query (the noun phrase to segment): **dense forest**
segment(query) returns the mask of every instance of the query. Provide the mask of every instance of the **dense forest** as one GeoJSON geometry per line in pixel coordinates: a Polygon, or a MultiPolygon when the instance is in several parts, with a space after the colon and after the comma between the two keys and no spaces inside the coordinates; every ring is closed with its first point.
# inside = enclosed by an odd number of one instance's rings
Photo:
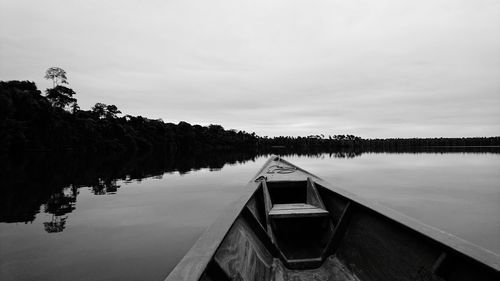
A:
{"type": "Polygon", "coordinates": [[[57,79],[48,77],[54,81],[54,87],[46,90],[44,94],[37,88],[34,82],[26,81],[16,81],[0,82],[0,154],[22,151],[55,151],[72,150],[90,152],[107,152],[116,154],[133,152],[159,150],[166,151],[231,150],[267,152],[277,149],[309,151],[330,151],[342,148],[371,151],[388,150],[402,150],[415,147],[452,146],[500,146],[500,137],[454,138],[370,139],[365,139],[352,135],[315,135],[303,137],[260,137],[253,133],[235,130],[227,130],[219,125],[200,126],[182,122],[174,124],[139,116],[123,115],[116,106],[97,103],[89,110],[80,109],[74,96],[75,92],[69,88],[59,85],[57,79]]]}
{"type": "Polygon", "coordinates": [[[80,110],[75,102],[68,111],[64,104],[59,104],[51,100],[49,94],[44,96],[37,88],[33,82],[23,81],[0,82],[0,148],[1,152],[32,150],[64,150],[124,152],[139,151],[149,151],[153,149],[159,149],[170,151],[188,149],[254,149],[258,138],[253,134],[234,130],[226,130],[218,125],[202,126],[181,122],[177,124],[166,123],[161,120],[154,120],[139,116],[126,115],[118,118],[119,111],[116,106],[98,103],[90,110],[80,110]]]}

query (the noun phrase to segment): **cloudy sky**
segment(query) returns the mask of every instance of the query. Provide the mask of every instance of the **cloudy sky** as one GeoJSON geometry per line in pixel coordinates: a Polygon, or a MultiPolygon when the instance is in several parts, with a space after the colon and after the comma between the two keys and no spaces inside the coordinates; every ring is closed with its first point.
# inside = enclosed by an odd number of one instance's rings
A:
{"type": "Polygon", "coordinates": [[[0,0],[0,80],[33,80],[41,90],[52,85],[42,78],[47,67],[58,66],[67,70],[70,86],[76,91],[81,109],[88,109],[98,101],[117,105],[123,112],[176,123],[183,120],[193,124],[218,124],[263,135],[355,134],[364,137],[500,136],[500,0],[446,0],[390,1],[352,0],[348,1],[238,0],[167,0],[140,1],[0,0]]]}

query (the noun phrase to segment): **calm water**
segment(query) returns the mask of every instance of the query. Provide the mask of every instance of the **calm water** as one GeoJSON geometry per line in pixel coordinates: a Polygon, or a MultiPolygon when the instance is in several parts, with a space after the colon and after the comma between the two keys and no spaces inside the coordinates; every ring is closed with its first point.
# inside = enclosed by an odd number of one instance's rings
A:
{"type": "MultiPolygon", "coordinates": [[[[0,235],[0,280],[163,280],[201,234],[230,202],[238,198],[247,182],[264,163],[268,156],[253,157],[246,155],[228,156],[206,155],[195,157],[170,159],[164,158],[125,159],[120,161],[78,160],[73,157],[47,160],[43,158],[16,163],[3,169],[9,173],[2,187],[0,235]]],[[[286,159],[338,186],[371,200],[375,200],[425,223],[444,230],[496,253],[500,253],[500,153],[364,153],[353,157],[338,157],[346,155],[324,154],[312,156],[290,156],[286,159]]]]}

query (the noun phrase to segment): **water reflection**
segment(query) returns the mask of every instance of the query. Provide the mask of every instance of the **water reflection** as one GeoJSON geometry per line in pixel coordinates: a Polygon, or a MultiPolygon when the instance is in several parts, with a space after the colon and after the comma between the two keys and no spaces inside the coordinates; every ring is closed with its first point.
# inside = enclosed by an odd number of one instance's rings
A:
{"type": "Polygon", "coordinates": [[[115,194],[120,188],[118,181],[130,182],[152,177],[161,177],[164,173],[177,172],[181,174],[205,168],[217,170],[228,164],[242,163],[254,159],[255,154],[241,152],[243,153],[214,153],[169,155],[164,153],[153,153],[145,155],[107,156],[90,156],[71,153],[61,154],[43,154],[16,156],[1,162],[1,173],[2,184],[0,204],[0,222],[14,223],[19,222],[32,222],[41,209],[45,213],[53,215],[51,221],[43,223],[46,231],[50,233],[56,233],[64,230],[67,219],[66,215],[74,210],[79,188],[88,187],[94,195],[108,195],[115,194]]]}
{"type": "MultiPolygon", "coordinates": [[[[37,214],[41,211],[49,215],[50,220],[42,223],[47,233],[57,233],[64,230],[68,219],[68,214],[74,211],[80,188],[86,187],[96,196],[112,195],[119,191],[121,182],[126,183],[152,177],[161,178],[163,174],[175,172],[183,174],[205,168],[215,171],[221,169],[226,165],[253,161],[256,157],[276,154],[286,157],[296,156],[341,158],[350,159],[366,153],[379,152],[389,152],[394,153],[396,151],[365,151],[357,150],[321,152],[317,151],[289,151],[278,149],[258,154],[254,152],[194,153],[185,153],[171,154],[160,152],[143,155],[123,155],[119,156],[107,155],[84,155],[73,153],[57,154],[51,153],[26,155],[13,157],[0,162],[0,176],[2,180],[2,187],[0,191],[0,222],[13,223],[22,222],[26,223],[33,222],[37,214]]],[[[500,148],[429,148],[397,152],[404,153],[455,153],[459,152],[468,153],[500,153],[500,148]]]]}

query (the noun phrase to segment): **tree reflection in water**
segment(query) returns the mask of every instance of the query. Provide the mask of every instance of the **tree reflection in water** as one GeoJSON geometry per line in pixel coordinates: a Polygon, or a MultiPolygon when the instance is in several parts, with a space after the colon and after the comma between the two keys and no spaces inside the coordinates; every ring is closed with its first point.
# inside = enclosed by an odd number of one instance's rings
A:
{"type": "Polygon", "coordinates": [[[49,222],[43,222],[44,228],[46,232],[51,233],[56,233],[61,232],[64,230],[66,222],[67,216],[63,217],[53,215],[52,218],[53,219],[49,222]]]}
{"type": "Polygon", "coordinates": [[[256,154],[251,152],[199,153],[183,153],[173,154],[162,152],[155,152],[150,154],[138,155],[121,155],[117,156],[85,155],[71,153],[57,154],[41,154],[17,155],[0,161],[0,178],[2,182],[0,192],[0,222],[14,223],[21,222],[33,222],[40,211],[51,215],[50,221],[43,222],[44,229],[49,233],[56,233],[64,231],[69,214],[75,209],[79,188],[86,187],[95,195],[108,195],[117,193],[120,186],[119,182],[141,181],[141,179],[153,177],[161,178],[164,173],[175,172],[182,174],[204,168],[219,170],[226,164],[242,163],[255,158],[256,154]]]}
{"type": "Polygon", "coordinates": [[[115,194],[120,186],[116,184],[116,179],[103,179],[99,178],[95,184],[91,185],[91,189],[94,194],[96,195],[115,194]]]}
{"type": "Polygon", "coordinates": [[[78,188],[71,186],[56,193],[52,194],[44,205],[44,211],[47,213],[52,214],[52,218],[50,222],[45,222],[43,223],[45,230],[49,233],[55,233],[63,231],[65,227],[67,217],[66,214],[70,213],[74,210],[78,192],[78,188]]]}

